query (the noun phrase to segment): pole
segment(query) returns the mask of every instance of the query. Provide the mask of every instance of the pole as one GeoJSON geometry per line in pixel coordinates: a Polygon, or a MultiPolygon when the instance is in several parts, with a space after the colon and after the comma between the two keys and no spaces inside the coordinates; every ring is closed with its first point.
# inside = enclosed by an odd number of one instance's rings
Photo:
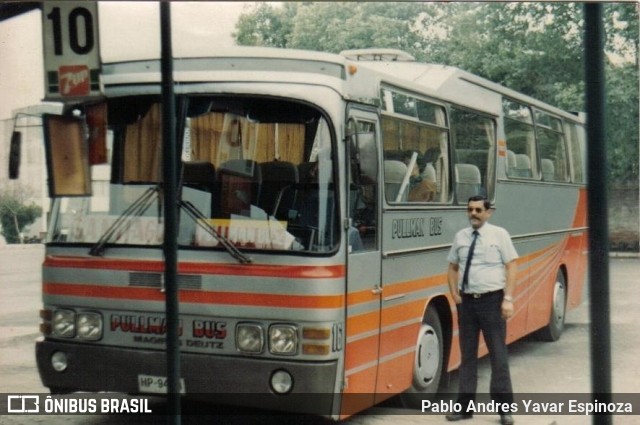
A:
{"type": "MultiPolygon", "coordinates": [[[[611,403],[611,378],[609,272],[607,180],[607,155],[605,141],[605,93],[604,70],[604,42],[602,4],[596,3],[588,3],[584,5],[585,19],[585,70],[588,154],[588,213],[589,235],[589,276],[591,357],[592,401],[611,403]]],[[[593,424],[608,425],[612,423],[611,413],[593,415],[593,424]]]]}
{"type": "Polygon", "coordinates": [[[180,385],[180,379],[179,322],[179,309],[177,279],[177,191],[176,184],[177,180],[176,116],[176,110],[173,79],[173,60],[171,36],[171,10],[169,1],[160,1],[161,35],[162,109],[163,135],[163,177],[165,218],[164,233],[165,280],[166,298],[165,302],[167,326],[167,338],[166,349],[168,388],[168,424],[181,424],[180,385]]]}

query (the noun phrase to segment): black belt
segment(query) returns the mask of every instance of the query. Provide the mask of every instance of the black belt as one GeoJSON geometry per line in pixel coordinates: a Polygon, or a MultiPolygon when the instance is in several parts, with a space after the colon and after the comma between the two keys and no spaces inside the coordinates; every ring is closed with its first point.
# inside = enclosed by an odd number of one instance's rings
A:
{"type": "Polygon", "coordinates": [[[462,296],[467,298],[478,299],[486,297],[500,293],[503,293],[503,290],[495,290],[497,291],[493,291],[482,293],[462,293],[462,296]]]}

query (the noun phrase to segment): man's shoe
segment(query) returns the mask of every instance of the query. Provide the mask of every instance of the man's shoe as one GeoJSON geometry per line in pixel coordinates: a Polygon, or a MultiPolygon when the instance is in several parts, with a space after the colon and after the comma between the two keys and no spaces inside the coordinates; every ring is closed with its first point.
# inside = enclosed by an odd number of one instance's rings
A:
{"type": "Polygon", "coordinates": [[[449,421],[458,421],[463,420],[472,419],[473,415],[471,414],[449,414],[451,415],[446,415],[446,420],[449,421]]]}
{"type": "Polygon", "coordinates": [[[505,415],[501,415],[501,417],[500,421],[501,425],[513,425],[515,422],[512,415],[508,414],[503,414],[505,415]]]}

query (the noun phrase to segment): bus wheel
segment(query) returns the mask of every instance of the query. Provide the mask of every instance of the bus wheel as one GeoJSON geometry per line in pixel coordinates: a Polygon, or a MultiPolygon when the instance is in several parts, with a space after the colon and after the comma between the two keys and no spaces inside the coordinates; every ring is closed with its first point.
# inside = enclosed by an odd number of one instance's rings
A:
{"type": "Polygon", "coordinates": [[[402,403],[407,407],[416,408],[420,408],[423,399],[427,399],[436,394],[441,378],[443,367],[443,340],[440,319],[434,308],[428,308],[418,335],[414,362],[412,386],[404,393],[400,395],[402,403]]]}
{"type": "Polygon", "coordinates": [[[566,281],[564,275],[560,269],[557,274],[553,290],[553,296],[550,320],[548,325],[540,330],[538,334],[541,340],[552,342],[557,341],[560,337],[564,328],[565,317],[566,309],[567,289],[566,281]]]}

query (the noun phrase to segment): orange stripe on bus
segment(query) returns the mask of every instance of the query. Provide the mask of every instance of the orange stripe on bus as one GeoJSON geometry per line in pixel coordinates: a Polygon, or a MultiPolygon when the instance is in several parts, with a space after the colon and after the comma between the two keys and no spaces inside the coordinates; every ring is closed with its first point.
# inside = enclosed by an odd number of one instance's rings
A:
{"type": "MultiPolygon", "coordinates": [[[[404,322],[421,319],[427,299],[427,297],[420,299],[383,308],[384,309],[382,323],[379,322],[378,310],[355,315],[350,315],[347,320],[347,336],[352,337],[369,332],[376,332],[380,324],[384,328],[404,322]]],[[[559,262],[563,247],[566,240],[562,240],[541,250],[519,258],[519,278],[515,296],[532,289],[525,284],[529,282],[528,275],[536,275],[559,262]],[[541,259],[543,260],[532,265],[532,260],[541,259]]],[[[408,294],[433,287],[445,285],[446,274],[441,274],[411,281],[385,284],[383,294],[388,297],[403,294],[408,294]]],[[[350,306],[376,301],[369,289],[349,294],[347,299],[350,306]]]]}
{"type": "Polygon", "coordinates": [[[347,304],[350,306],[358,305],[359,304],[363,304],[374,301],[377,302],[378,300],[378,295],[374,295],[371,288],[359,291],[348,293],[347,298],[347,304]]]}
{"type": "Polygon", "coordinates": [[[368,332],[375,331],[377,332],[380,324],[379,319],[380,315],[378,310],[370,312],[356,315],[352,315],[347,318],[347,337],[351,337],[368,332]]]}
{"type": "Polygon", "coordinates": [[[380,356],[381,358],[393,355],[394,354],[411,348],[415,348],[418,332],[420,327],[420,323],[415,323],[413,324],[393,329],[386,332],[384,334],[380,348],[380,356]]]}
{"type": "Polygon", "coordinates": [[[375,334],[365,338],[355,341],[348,342],[345,352],[345,369],[346,373],[355,368],[371,363],[373,364],[377,362],[378,356],[378,342],[379,335],[375,334]]]}
{"type": "MultiPolygon", "coordinates": [[[[290,295],[255,293],[200,291],[179,290],[179,298],[181,302],[207,304],[222,304],[229,305],[298,308],[327,309],[344,307],[344,295],[290,295]]],[[[92,298],[117,299],[155,301],[165,301],[165,295],[157,289],[148,288],[120,287],[46,282],[43,285],[43,293],[50,295],[85,297],[92,298]]]]}
{"type": "MultiPolygon", "coordinates": [[[[344,265],[298,266],[294,265],[238,264],[206,263],[181,262],[178,266],[178,273],[210,275],[256,276],[288,278],[342,278],[347,274],[344,265]]],[[[47,256],[44,263],[44,267],[94,269],[130,271],[159,272],[164,272],[164,262],[152,260],[138,260],[68,257],[47,256]]]]}
{"type": "Polygon", "coordinates": [[[352,337],[369,332],[377,332],[381,324],[383,328],[414,320],[418,321],[422,317],[426,299],[417,300],[384,308],[383,313],[384,322],[380,323],[380,313],[377,309],[371,312],[348,316],[347,321],[347,337],[352,337]]]}
{"type": "Polygon", "coordinates": [[[517,259],[517,262],[519,266],[527,264],[540,257],[544,256],[558,248],[557,242],[553,244],[548,246],[542,249],[526,255],[522,256],[517,259]]]}
{"type": "Polygon", "coordinates": [[[375,402],[378,403],[382,401],[386,398],[383,394],[396,394],[410,387],[413,374],[414,352],[390,359],[384,362],[384,367],[381,367],[377,378],[376,398],[375,402]]]}
{"type": "Polygon", "coordinates": [[[446,284],[446,274],[441,274],[425,277],[416,280],[394,283],[388,283],[384,285],[383,297],[387,297],[414,292],[437,286],[446,284]]]}
{"type": "Polygon", "coordinates": [[[342,400],[340,407],[341,411],[340,415],[341,419],[344,419],[374,405],[374,395],[373,391],[377,373],[377,369],[373,367],[368,369],[358,372],[348,377],[348,384],[344,390],[342,400]]]}
{"type": "Polygon", "coordinates": [[[408,321],[421,319],[423,315],[426,303],[426,299],[419,299],[417,300],[388,307],[384,307],[382,326],[384,328],[408,321]]]}

